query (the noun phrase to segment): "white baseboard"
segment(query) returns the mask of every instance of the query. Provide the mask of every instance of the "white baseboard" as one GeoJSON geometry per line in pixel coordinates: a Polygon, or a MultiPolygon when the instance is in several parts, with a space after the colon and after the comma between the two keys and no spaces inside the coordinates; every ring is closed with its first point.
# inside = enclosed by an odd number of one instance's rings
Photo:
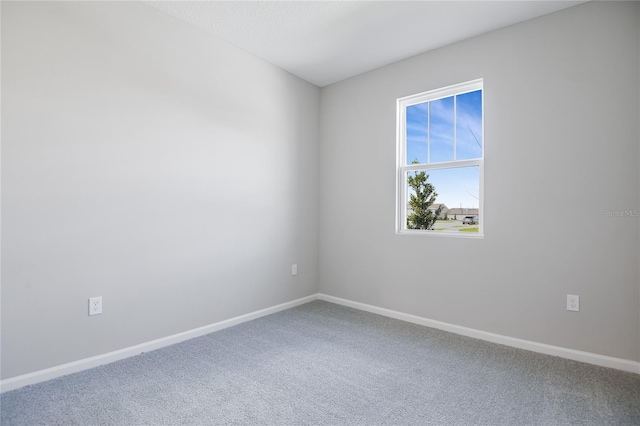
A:
{"type": "Polygon", "coordinates": [[[482,340],[563,358],[640,374],[640,362],[586,352],[515,338],[442,322],[366,304],[319,293],[316,297],[321,300],[397,319],[416,324],[434,328],[482,340]]]}
{"type": "Polygon", "coordinates": [[[592,364],[640,374],[640,362],[633,361],[529,341],[451,324],[336,297],[319,293],[212,324],[126,348],[22,375],[0,381],[0,392],[5,392],[65,375],[85,370],[174,344],[291,308],[316,300],[321,300],[389,317],[470,337],[540,353],[556,356],[592,364]]]}
{"type": "Polygon", "coordinates": [[[317,294],[309,296],[222,321],[137,345],[107,353],[45,369],[7,379],[0,381],[0,392],[5,392],[65,375],[78,372],[120,360],[184,341],[249,321],[303,304],[317,299],[317,294]]]}

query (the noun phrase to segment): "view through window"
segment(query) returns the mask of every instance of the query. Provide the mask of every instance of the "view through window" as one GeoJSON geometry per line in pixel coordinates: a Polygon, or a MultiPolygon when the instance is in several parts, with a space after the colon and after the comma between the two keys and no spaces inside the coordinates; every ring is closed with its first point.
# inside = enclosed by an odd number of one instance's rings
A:
{"type": "Polygon", "coordinates": [[[481,79],[398,99],[398,156],[397,233],[434,234],[464,236],[483,236],[483,167],[484,151],[483,118],[483,84],[481,79]]]}

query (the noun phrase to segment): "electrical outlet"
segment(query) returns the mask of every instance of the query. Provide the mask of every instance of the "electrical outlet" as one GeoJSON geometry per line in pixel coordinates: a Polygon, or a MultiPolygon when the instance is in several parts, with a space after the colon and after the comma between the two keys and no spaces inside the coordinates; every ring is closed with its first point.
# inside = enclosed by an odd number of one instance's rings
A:
{"type": "Polygon", "coordinates": [[[299,265],[295,264],[292,264],[291,271],[291,275],[293,276],[297,275],[297,266],[299,265]]]}
{"type": "Polygon", "coordinates": [[[97,315],[102,313],[102,298],[101,296],[99,297],[95,297],[89,298],[89,315],[97,315]]]}
{"type": "Polygon", "coordinates": [[[567,310],[570,311],[579,311],[579,296],[577,295],[567,295],[567,310]]]}

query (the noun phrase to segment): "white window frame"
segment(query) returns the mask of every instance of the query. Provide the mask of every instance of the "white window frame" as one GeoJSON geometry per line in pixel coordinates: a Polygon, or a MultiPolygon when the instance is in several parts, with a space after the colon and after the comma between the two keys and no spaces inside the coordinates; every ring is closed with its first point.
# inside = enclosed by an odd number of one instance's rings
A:
{"type": "MultiPolygon", "coordinates": [[[[396,234],[415,235],[464,238],[484,238],[484,154],[485,150],[484,123],[485,112],[484,107],[485,93],[483,87],[483,78],[470,81],[397,99],[397,157],[396,161],[397,167],[396,184],[396,234]],[[424,164],[407,164],[406,149],[406,109],[410,106],[470,92],[482,90],[482,153],[480,158],[467,160],[455,160],[455,141],[454,144],[454,160],[450,161],[424,164]],[[408,190],[407,185],[407,173],[413,171],[425,171],[457,168],[467,166],[477,166],[479,171],[479,202],[478,215],[480,219],[478,233],[458,232],[407,229],[406,223],[407,219],[408,190]]],[[[454,142],[456,126],[454,120],[454,142]]]]}

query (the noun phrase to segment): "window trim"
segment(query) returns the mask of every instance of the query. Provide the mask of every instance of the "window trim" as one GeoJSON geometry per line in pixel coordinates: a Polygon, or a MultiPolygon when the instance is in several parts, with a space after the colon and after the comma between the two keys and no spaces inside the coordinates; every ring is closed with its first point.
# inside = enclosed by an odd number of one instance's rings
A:
{"type": "MultiPolygon", "coordinates": [[[[482,78],[412,95],[397,99],[396,104],[397,121],[396,156],[396,234],[479,239],[484,238],[484,159],[485,147],[484,126],[485,110],[484,105],[485,95],[482,78]],[[429,163],[429,151],[426,164],[406,164],[406,109],[410,106],[475,91],[482,90],[481,104],[482,112],[482,150],[481,157],[476,159],[454,160],[442,162],[429,163]],[[479,196],[478,215],[481,219],[478,225],[478,233],[458,232],[441,232],[410,229],[406,229],[408,194],[406,175],[409,171],[425,171],[443,169],[449,169],[469,166],[478,166],[479,176],[479,196]]],[[[454,123],[454,139],[456,129],[454,123]]],[[[455,157],[455,147],[454,143],[454,159],[455,157]]]]}

